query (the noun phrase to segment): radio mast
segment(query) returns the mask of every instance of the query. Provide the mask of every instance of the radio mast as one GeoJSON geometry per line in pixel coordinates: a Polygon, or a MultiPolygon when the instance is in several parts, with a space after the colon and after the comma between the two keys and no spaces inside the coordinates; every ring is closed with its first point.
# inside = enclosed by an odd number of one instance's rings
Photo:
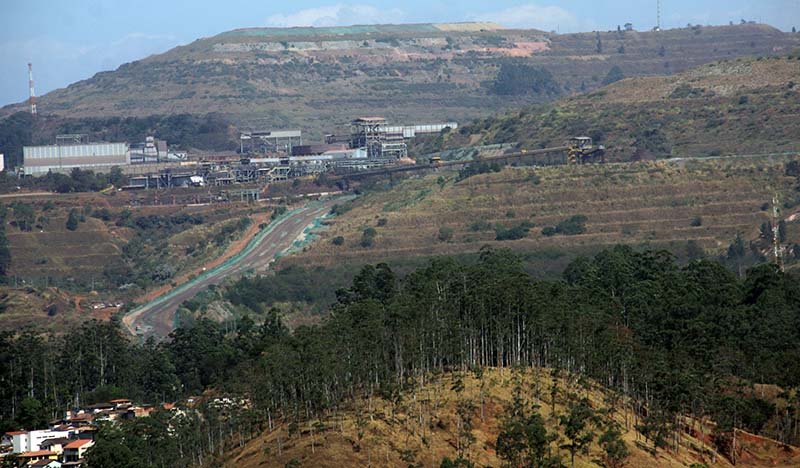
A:
{"type": "Polygon", "coordinates": [[[32,115],[36,115],[37,113],[36,100],[34,88],[34,83],[32,69],[32,64],[28,62],[29,86],[29,99],[30,111],[32,115]]]}

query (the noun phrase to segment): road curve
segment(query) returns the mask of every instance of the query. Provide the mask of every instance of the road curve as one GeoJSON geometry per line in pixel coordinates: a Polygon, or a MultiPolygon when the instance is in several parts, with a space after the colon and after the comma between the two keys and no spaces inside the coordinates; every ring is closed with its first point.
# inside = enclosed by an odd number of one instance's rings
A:
{"type": "Polygon", "coordinates": [[[218,284],[229,277],[242,275],[248,272],[266,270],[276,257],[291,247],[295,240],[319,219],[327,214],[337,199],[314,201],[287,213],[271,223],[268,227],[258,233],[241,252],[221,264],[132,311],[123,318],[123,322],[129,332],[145,339],[152,336],[158,340],[165,338],[173,330],[175,314],[181,303],[191,298],[211,285],[218,284]]]}

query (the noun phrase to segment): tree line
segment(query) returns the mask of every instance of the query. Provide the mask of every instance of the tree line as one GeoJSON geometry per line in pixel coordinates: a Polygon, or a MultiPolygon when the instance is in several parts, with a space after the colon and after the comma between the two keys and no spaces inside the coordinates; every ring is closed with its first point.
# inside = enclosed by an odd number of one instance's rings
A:
{"type": "MultiPolygon", "coordinates": [[[[241,441],[277,418],[297,422],[345,407],[359,397],[388,394],[413,387],[430,375],[490,366],[553,368],[568,375],[589,376],[633,404],[638,429],[656,447],[668,448],[683,425],[681,414],[716,420],[722,443],[731,427],[743,428],[791,443],[799,443],[797,387],[800,380],[800,278],[767,264],[749,269],[742,279],[715,261],[699,260],[681,267],[669,253],[619,246],[573,261],[558,281],[538,281],[524,271],[519,258],[509,251],[484,248],[475,262],[438,258],[401,279],[385,264],[364,267],[355,277],[350,288],[338,290],[328,315],[319,325],[287,330],[277,310],[265,308],[260,294],[247,292],[248,287],[259,288],[263,281],[239,282],[232,297],[246,313],[237,322],[217,323],[202,319],[174,331],[167,342],[134,344],[126,340],[115,323],[91,323],[60,338],[45,339],[28,333],[1,337],[0,399],[10,403],[0,410],[5,429],[26,427],[75,404],[121,396],[155,402],[172,400],[208,390],[249,399],[248,410],[218,418],[213,429],[204,422],[188,432],[207,441],[200,448],[219,454],[232,439],[241,441]],[[753,392],[755,382],[782,386],[788,406],[780,410],[753,392]]],[[[518,410],[517,419],[507,421],[508,437],[540,437],[536,417],[518,410]]],[[[197,460],[203,453],[184,449],[191,444],[180,437],[166,440],[173,449],[166,464],[197,460]]],[[[580,437],[580,422],[565,420],[562,425],[576,431],[576,442],[580,437]]],[[[539,444],[525,455],[541,460],[539,444]]],[[[618,449],[612,433],[605,441],[612,451],[618,449]]]]}

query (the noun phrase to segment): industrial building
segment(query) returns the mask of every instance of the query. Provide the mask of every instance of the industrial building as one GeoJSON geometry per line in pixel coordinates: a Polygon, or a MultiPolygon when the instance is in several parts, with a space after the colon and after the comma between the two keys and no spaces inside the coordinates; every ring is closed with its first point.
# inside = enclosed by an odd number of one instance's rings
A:
{"type": "Polygon", "coordinates": [[[132,164],[154,163],[185,160],[186,158],[186,153],[169,152],[167,141],[156,139],[152,136],[147,136],[145,140],[146,141],[130,146],[130,158],[132,164]]]}
{"type": "Polygon", "coordinates": [[[69,173],[73,168],[106,172],[115,166],[124,166],[130,164],[130,151],[127,143],[82,143],[80,144],[55,144],[57,145],[23,147],[23,164],[22,171],[23,175],[43,175],[49,172],[69,173]]]}
{"type": "Polygon", "coordinates": [[[407,141],[421,134],[436,134],[447,128],[454,129],[459,125],[453,122],[404,126],[390,125],[381,117],[353,119],[349,134],[341,136],[327,135],[323,144],[303,144],[301,130],[253,131],[240,133],[240,154],[235,153],[206,156],[190,160],[185,154],[170,152],[166,141],[147,136],[144,142],[130,146],[125,143],[84,143],[84,135],[58,135],[55,145],[24,147],[22,175],[32,176],[55,172],[68,173],[74,168],[106,172],[117,165],[129,176],[127,189],[202,186],[219,186],[246,183],[268,183],[289,178],[315,175],[327,172],[351,173],[404,162],[409,164],[407,141]]]}

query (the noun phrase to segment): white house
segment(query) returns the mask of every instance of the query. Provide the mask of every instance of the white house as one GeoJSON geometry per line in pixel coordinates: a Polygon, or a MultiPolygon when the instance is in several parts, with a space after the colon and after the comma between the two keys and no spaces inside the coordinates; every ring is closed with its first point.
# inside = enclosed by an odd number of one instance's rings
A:
{"type": "Polygon", "coordinates": [[[66,431],[38,430],[26,432],[17,432],[13,434],[12,441],[13,448],[12,453],[35,452],[41,450],[41,443],[48,439],[61,438],[69,438],[70,433],[66,431]]]}

